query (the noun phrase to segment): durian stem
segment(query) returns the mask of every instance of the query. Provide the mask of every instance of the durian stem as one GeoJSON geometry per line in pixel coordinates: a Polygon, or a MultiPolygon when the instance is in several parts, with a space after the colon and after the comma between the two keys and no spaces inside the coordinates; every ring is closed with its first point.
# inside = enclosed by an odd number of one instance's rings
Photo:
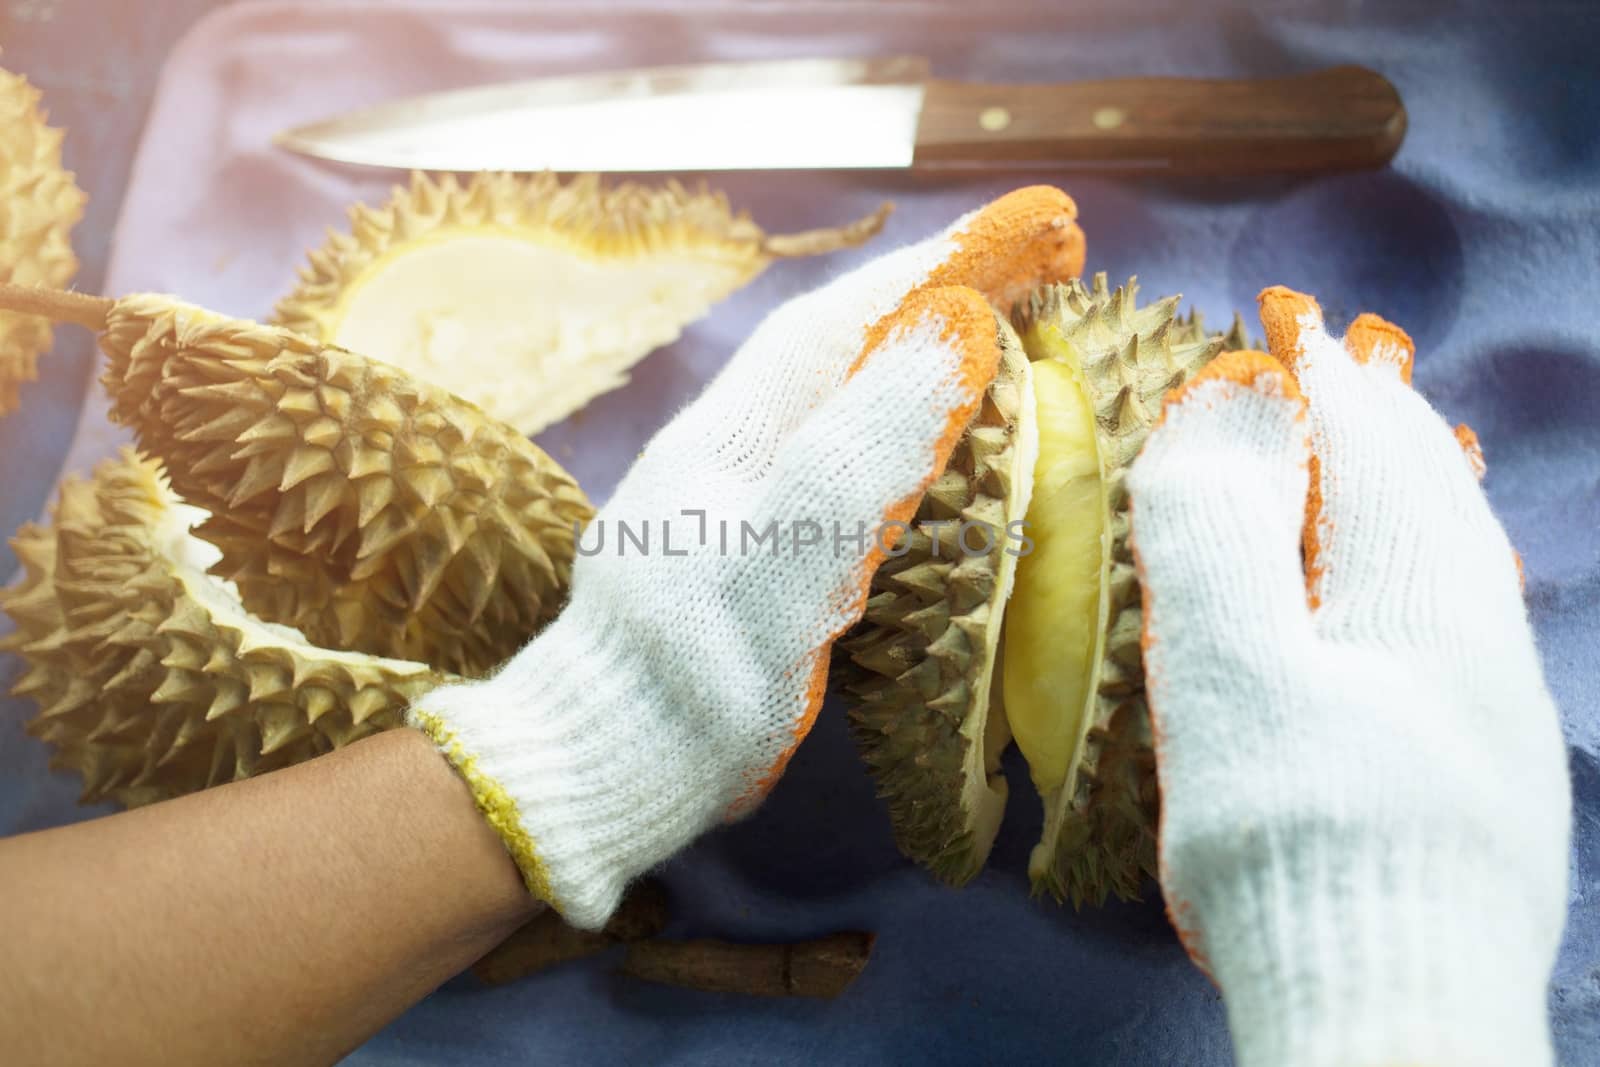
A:
{"type": "Polygon", "coordinates": [[[894,208],[893,202],[886,202],[870,215],[841,227],[825,228],[784,235],[767,235],[763,241],[763,252],[775,258],[791,258],[818,255],[860,245],[880,231],[894,208]]]}
{"type": "Polygon", "coordinates": [[[25,286],[12,283],[0,283],[0,310],[40,316],[55,322],[75,323],[97,332],[105,328],[108,316],[115,302],[112,298],[44,287],[25,286]]]}
{"type": "Polygon", "coordinates": [[[659,934],[667,921],[665,889],[655,880],[647,880],[631,888],[607,926],[600,932],[581,931],[567,925],[553,909],[546,909],[473,965],[472,972],[482,982],[492,985],[504,984],[557,964],[598,954],[619,943],[639,941],[659,934]]]}
{"type": "Polygon", "coordinates": [[[708,991],[761,996],[796,996],[832,998],[842,993],[867,965],[875,938],[871,933],[847,932],[795,944],[738,944],[712,940],[647,940],[629,944],[622,972],[644,980],[708,991]]]}

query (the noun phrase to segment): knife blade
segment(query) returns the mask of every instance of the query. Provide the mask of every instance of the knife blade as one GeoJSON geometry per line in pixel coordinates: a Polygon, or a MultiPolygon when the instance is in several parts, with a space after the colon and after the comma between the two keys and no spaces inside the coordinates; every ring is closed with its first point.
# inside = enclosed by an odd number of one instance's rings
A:
{"type": "Polygon", "coordinates": [[[1397,92],[1380,74],[1354,65],[1270,80],[1134,78],[1082,83],[1005,85],[932,80],[925,58],[899,56],[867,59],[810,59],[665,67],[506,83],[404,98],[281,132],[274,142],[298,153],[342,163],[422,170],[687,171],[975,166],[1103,166],[1217,173],[1291,172],[1380,166],[1393,156],[1405,134],[1406,116],[1397,92]]]}

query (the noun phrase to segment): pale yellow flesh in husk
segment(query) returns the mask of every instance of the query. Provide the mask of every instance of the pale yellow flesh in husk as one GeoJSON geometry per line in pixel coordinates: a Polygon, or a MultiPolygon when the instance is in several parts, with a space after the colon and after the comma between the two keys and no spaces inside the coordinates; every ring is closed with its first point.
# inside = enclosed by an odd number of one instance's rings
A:
{"type": "Polygon", "coordinates": [[[1105,628],[1103,588],[1108,567],[1107,512],[1093,409],[1081,370],[1071,359],[1046,358],[1033,363],[1039,445],[1034,470],[1033,500],[1027,511],[1027,530],[1034,549],[1019,561],[1006,621],[1003,690],[1007,719],[1038,791],[1046,797],[1071,784],[1068,780],[1087,718],[1105,628]]]}
{"type": "Polygon", "coordinates": [[[585,255],[581,249],[564,247],[548,233],[531,233],[507,227],[448,227],[398,245],[371,263],[340,297],[322,336],[339,346],[381,357],[432,382],[468,383],[462,394],[527,430],[539,428],[534,410],[571,410],[596,390],[590,366],[601,353],[647,351],[676,339],[684,321],[699,317],[750,273],[744,262],[731,262],[721,271],[703,254],[694,259],[665,253],[617,260],[585,255]]]}
{"type": "Polygon", "coordinates": [[[590,400],[625,383],[630,369],[649,352],[673,341],[716,303],[751,281],[775,259],[822,254],[859,244],[880,230],[888,208],[845,226],[785,235],[769,235],[717,192],[684,189],[678,182],[604,184],[598,175],[477,173],[466,181],[418,173],[381,206],[353,206],[350,233],[333,235],[311,255],[297,286],[277,307],[277,322],[304,335],[375,356],[451,391],[528,436],[576,412],[590,400]]]}

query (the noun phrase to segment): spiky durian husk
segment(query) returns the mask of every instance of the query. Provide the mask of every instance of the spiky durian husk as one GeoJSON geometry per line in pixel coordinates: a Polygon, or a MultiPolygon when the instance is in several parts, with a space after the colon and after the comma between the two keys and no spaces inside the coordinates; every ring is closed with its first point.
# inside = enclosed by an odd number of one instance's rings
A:
{"type": "Polygon", "coordinates": [[[1198,316],[1179,317],[1177,296],[1139,307],[1135,280],[1112,292],[1103,273],[1087,288],[1077,281],[1042,289],[1015,309],[1014,322],[1032,358],[1042,358],[1042,347],[1030,342],[1037,326],[1054,326],[1082,367],[1096,415],[1101,471],[1110,517],[1110,571],[1102,594],[1109,597],[1102,656],[1075,769],[1061,790],[1045,798],[1046,818],[1041,846],[1029,868],[1035,890],[1081,903],[1102,903],[1110,892],[1126,899],[1137,895],[1144,873],[1155,873],[1158,794],[1140,651],[1141,599],[1130,543],[1126,472],[1154,427],[1165,392],[1181,384],[1223,350],[1244,346],[1243,326],[1237,317],[1228,335],[1208,335],[1198,316]]]}
{"type": "Polygon", "coordinates": [[[476,174],[463,185],[453,177],[414,173],[409,188],[396,188],[382,207],[353,206],[350,234],[332,234],[325,245],[311,253],[297,286],[276,308],[276,322],[310,336],[371,352],[463,397],[530,435],[626,381],[629,368],[650,351],[676,339],[683,327],[756,276],[776,257],[813,254],[859,243],[880,230],[885,211],[846,227],[790,236],[770,236],[744,214],[732,211],[725,196],[668,182],[656,187],[627,182],[606,188],[593,173],[563,182],[554,175],[476,174]],[[383,311],[412,322],[414,342],[381,352],[348,326],[348,313],[358,294],[414,251],[437,250],[443,241],[479,237],[516,241],[565,269],[508,280],[525,286],[527,296],[499,312],[478,306],[459,316],[468,330],[492,337],[504,325],[512,337],[543,315],[537,353],[521,353],[513,343],[470,345],[465,351],[434,354],[424,337],[437,326],[438,310],[423,306],[394,306],[383,311]],[[580,302],[550,299],[549,280],[598,268],[615,270],[586,279],[580,302]],[[498,313],[515,320],[504,324],[492,321],[498,313]],[[652,263],[663,268],[659,276],[648,273],[652,263]]]}
{"type": "MultiPolygon", "coordinates": [[[[1022,516],[1028,500],[1035,443],[1030,418],[1033,403],[1027,360],[1011,327],[997,317],[1002,356],[999,369],[974,420],[920,505],[899,558],[889,557],[875,574],[862,621],[836,645],[833,677],[846,699],[853,734],[887,804],[900,850],[952,885],[965,883],[983,867],[1003,813],[1007,790],[997,760],[1008,739],[1002,714],[989,708],[1000,624],[1016,561],[1007,526],[1022,516]],[[957,543],[961,521],[981,523],[990,530],[994,550],[968,555],[957,543]]],[[[968,547],[981,548],[983,539],[969,535],[968,547]]]]}
{"type": "Polygon", "coordinates": [[[212,572],[235,583],[247,609],[264,619],[296,627],[317,645],[427,663],[436,668],[469,675],[484,674],[515,652],[561,606],[569,580],[575,528],[593,514],[585,496],[563,469],[524,437],[458,398],[383,363],[277,328],[229,319],[164,296],[139,295],[115,303],[100,342],[110,361],[104,377],[114,419],[133,428],[143,449],[161,462],[181,498],[211,513],[195,532],[222,552],[212,572]]]}
{"type": "Polygon", "coordinates": [[[301,761],[400,722],[406,704],[446,678],[422,664],[317,649],[290,629],[264,624],[248,615],[226,584],[204,573],[200,563],[215,551],[187,533],[202,513],[179,502],[153,463],[128,450],[97,467],[91,479],[65,481],[49,526],[26,526],[12,542],[26,572],[18,587],[0,592],[0,606],[18,627],[0,646],[21,654],[27,667],[12,692],[31,697],[42,709],[27,730],[56,748],[51,764],[83,774],[85,803],[111,797],[130,806],[167,798],[301,761]]]}
{"type": "MultiPolygon", "coordinates": [[[[0,69],[0,281],[32,286],[63,287],[75,273],[78,265],[69,240],[71,229],[81,217],[86,196],[75,184],[74,175],[62,168],[61,151],[63,131],[46,125],[46,115],[39,107],[40,92],[19,75],[0,69]]],[[[37,357],[51,344],[51,324],[43,318],[0,310],[0,416],[17,408],[19,385],[37,378],[37,357]]]]}

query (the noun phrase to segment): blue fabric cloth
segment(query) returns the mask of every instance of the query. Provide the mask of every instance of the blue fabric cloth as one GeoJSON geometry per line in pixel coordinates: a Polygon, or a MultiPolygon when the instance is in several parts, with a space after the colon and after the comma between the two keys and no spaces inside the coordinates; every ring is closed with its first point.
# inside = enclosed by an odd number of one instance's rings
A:
{"type": "MultiPolygon", "coordinates": [[[[951,43],[940,73],[996,80],[1038,80],[1134,74],[1275,74],[1352,61],[1382,69],[1399,87],[1411,114],[1409,137],[1394,166],[1381,172],[1289,180],[1191,182],[1049,174],[870,178],[873,190],[910,206],[905,238],[1023,181],[1054,180],[1074,193],[1090,238],[1090,268],[1139,277],[1146,295],[1180,291],[1218,325],[1270,283],[1317,293],[1335,329],[1366,309],[1400,322],[1417,341],[1416,383],[1448,417],[1476,427],[1489,461],[1488,493],[1525,559],[1529,601],[1549,679],[1568,732],[1577,811],[1570,916],[1550,1001],[1563,1063],[1600,1064],[1600,470],[1600,344],[1594,331],[1600,290],[1600,88],[1597,9],[1585,4],[1345,4],[1199,17],[1192,9],[1081,17],[1047,55],[1016,34],[951,43]]],[[[1010,765],[1013,802],[987,872],[961,892],[942,889],[896,854],[882,806],[847,737],[840,708],[830,705],[769,802],[747,822],[715,832],[666,868],[676,935],[777,941],[859,927],[879,933],[873,962],[847,995],[832,1003],[753,1000],[653,987],[614,976],[614,958],[582,963],[496,990],[456,979],[351,1056],[351,1063],[826,1062],[1051,1062],[1071,1064],[1227,1064],[1230,1052],[1221,1000],[1171,937],[1153,885],[1147,901],[1080,913],[1029,900],[1023,870],[1039,824],[1024,771],[1010,765]]],[[[89,814],[73,806],[76,780],[46,771],[46,750],[19,729],[30,708],[9,700],[0,714],[0,833],[53,824],[89,814]]],[[[813,279],[776,270],[734,299],[731,313],[750,314],[813,279]]],[[[643,364],[635,387],[666,380],[675,358],[670,350],[643,364]]],[[[675,350],[725,342],[710,324],[690,331],[675,350]]],[[[0,450],[23,449],[0,421],[0,450]]],[[[865,178],[839,178],[856,192],[865,178]]]]}

